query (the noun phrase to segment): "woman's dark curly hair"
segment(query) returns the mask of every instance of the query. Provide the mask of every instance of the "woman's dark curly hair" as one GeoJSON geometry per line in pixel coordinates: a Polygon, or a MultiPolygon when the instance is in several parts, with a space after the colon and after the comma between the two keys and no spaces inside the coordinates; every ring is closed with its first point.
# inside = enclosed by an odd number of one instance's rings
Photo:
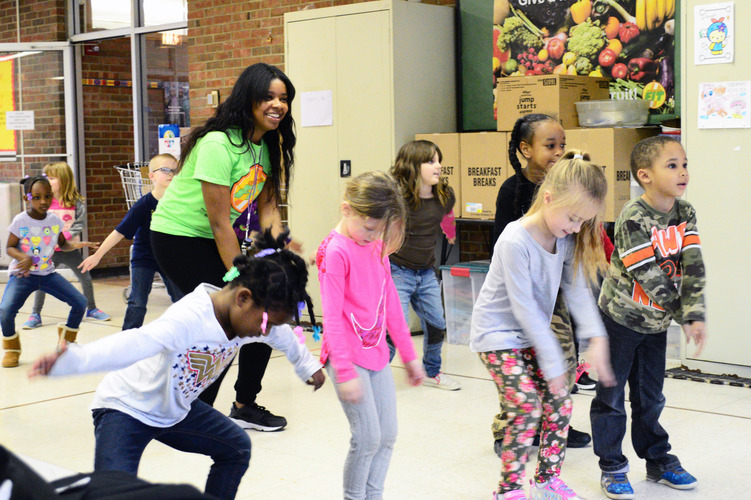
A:
{"type": "Polygon", "coordinates": [[[316,326],[311,299],[306,290],[308,278],[307,264],[300,256],[284,248],[290,231],[286,230],[275,239],[268,228],[254,240],[254,247],[260,251],[270,249],[274,251],[260,258],[240,255],[233,260],[233,264],[240,274],[228,284],[233,288],[239,286],[247,287],[251,292],[254,302],[267,310],[284,311],[293,316],[296,323],[300,322],[299,311],[301,302],[307,306],[310,315],[311,325],[316,326]]]}
{"type": "MultiPolygon", "coordinates": [[[[253,110],[267,98],[271,82],[276,79],[282,80],[286,88],[288,105],[290,109],[295,95],[295,88],[287,76],[276,67],[263,63],[256,63],[246,68],[238,78],[228,98],[217,107],[214,115],[202,126],[191,132],[183,151],[176,173],[180,171],[199,140],[212,131],[224,132],[232,140],[229,129],[239,129],[242,142],[234,145],[247,151],[251,150],[251,138],[255,129],[253,118],[253,110]]],[[[266,182],[270,182],[272,189],[272,201],[281,202],[281,185],[288,186],[294,162],[293,150],[296,143],[292,113],[287,112],[276,129],[267,131],[261,139],[267,144],[271,166],[271,172],[266,182]]]]}

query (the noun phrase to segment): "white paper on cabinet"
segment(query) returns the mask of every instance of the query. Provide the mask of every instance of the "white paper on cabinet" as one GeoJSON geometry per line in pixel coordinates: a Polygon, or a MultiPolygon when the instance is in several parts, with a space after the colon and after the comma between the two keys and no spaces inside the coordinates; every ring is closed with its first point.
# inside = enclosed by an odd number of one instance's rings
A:
{"type": "Polygon", "coordinates": [[[329,126],[333,125],[333,111],[332,90],[305,92],[301,93],[301,127],[329,126]]]}

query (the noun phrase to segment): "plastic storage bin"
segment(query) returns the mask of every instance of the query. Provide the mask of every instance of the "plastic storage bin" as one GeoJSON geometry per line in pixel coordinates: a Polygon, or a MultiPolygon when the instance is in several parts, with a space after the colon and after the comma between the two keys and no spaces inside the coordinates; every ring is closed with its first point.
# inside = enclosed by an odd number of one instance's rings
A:
{"type": "Polygon", "coordinates": [[[447,342],[452,344],[469,345],[469,340],[472,310],[488,271],[489,261],[474,261],[470,262],[441,266],[444,306],[446,321],[447,342]]]}
{"type": "Polygon", "coordinates": [[[649,112],[649,101],[642,99],[614,100],[597,100],[577,102],[576,103],[580,127],[638,127],[647,123],[649,112]]]}

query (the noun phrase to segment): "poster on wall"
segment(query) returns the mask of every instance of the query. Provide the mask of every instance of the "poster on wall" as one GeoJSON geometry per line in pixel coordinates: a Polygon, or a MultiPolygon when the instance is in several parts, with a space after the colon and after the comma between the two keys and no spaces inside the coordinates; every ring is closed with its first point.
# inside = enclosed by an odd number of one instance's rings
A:
{"type": "Polygon", "coordinates": [[[737,128],[751,128],[751,116],[748,111],[751,106],[751,81],[737,81],[733,82],[703,83],[699,84],[698,129],[737,128]]]}
{"type": "Polygon", "coordinates": [[[14,60],[0,61],[0,156],[16,156],[16,132],[12,128],[8,128],[6,120],[6,113],[15,111],[14,90],[14,60]]]}
{"type": "Polygon", "coordinates": [[[735,36],[734,23],[734,2],[729,2],[694,6],[695,31],[693,35],[694,41],[694,65],[706,64],[732,63],[734,59],[734,40],[735,36]]]}
{"type": "Polygon", "coordinates": [[[650,123],[656,123],[676,116],[675,77],[675,16],[678,0],[549,0],[544,2],[531,0],[494,0],[493,21],[493,58],[492,63],[494,87],[498,79],[510,76],[557,74],[600,76],[610,78],[610,94],[612,99],[646,99],[650,101],[650,123]]]}
{"type": "Polygon", "coordinates": [[[190,112],[189,83],[185,82],[173,82],[165,81],[163,83],[165,103],[165,123],[174,124],[180,127],[190,127],[190,112]]]}

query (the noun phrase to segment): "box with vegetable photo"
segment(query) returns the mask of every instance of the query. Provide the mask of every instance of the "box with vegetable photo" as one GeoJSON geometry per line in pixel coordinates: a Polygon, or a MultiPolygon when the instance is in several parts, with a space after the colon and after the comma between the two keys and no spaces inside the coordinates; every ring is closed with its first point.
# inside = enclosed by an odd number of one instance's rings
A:
{"type": "MultiPolygon", "coordinates": [[[[493,78],[496,94],[504,78],[543,75],[575,75],[608,78],[610,99],[644,99],[650,101],[650,124],[677,116],[674,79],[675,53],[675,11],[679,0],[494,0],[493,19],[493,78]]],[[[494,112],[498,119],[498,103],[494,112]]]]}

